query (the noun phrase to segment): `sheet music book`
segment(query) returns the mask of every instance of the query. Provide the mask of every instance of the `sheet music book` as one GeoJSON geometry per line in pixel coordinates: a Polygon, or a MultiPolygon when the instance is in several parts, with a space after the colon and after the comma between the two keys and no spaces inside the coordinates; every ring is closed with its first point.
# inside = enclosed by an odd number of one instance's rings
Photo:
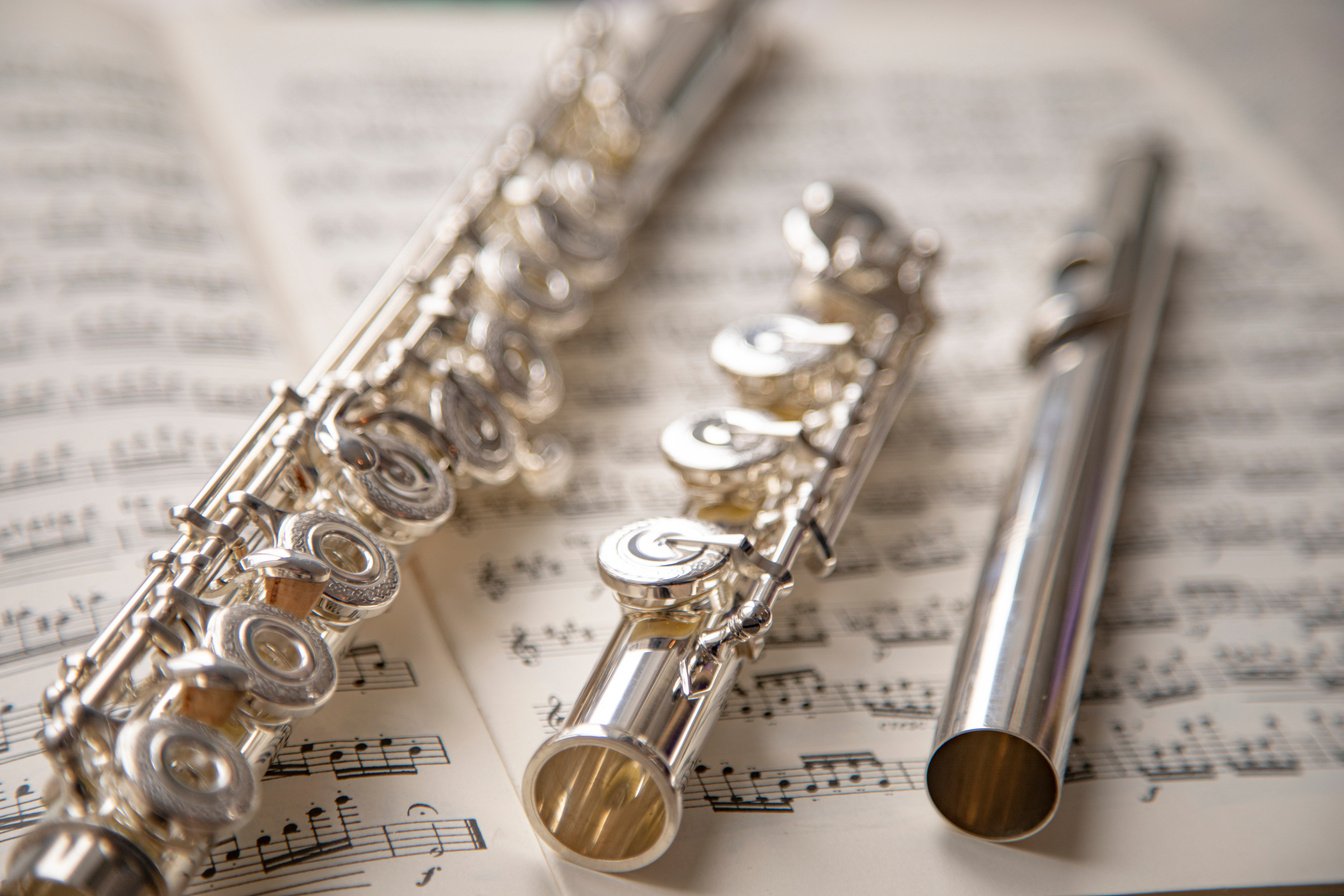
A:
{"type": "MultiPolygon", "coordinates": [[[[555,424],[582,457],[570,490],[550,504],[510,491],[470,492],[447,530],[416,548],[398,608],[362,629],[331,707],[298,725],[266,777],[259,816],[217,849],[194,893],[764,893],[1089,894],[1268,887],[1325,892],[1344,878],[1344,374],[1343,225],[1277,151],[1120,11],[1099,7],[826,8],[776,7],[777,53],[712,132],[635,244],[627,273],[560,355],[570,394],[555,424]],[[808,181],[829,176],[865,186],[909,223],[938,228],[948,248],[934,295],[945,316],[932,356],[844,535],[834,580],[800,580],[759,663],[748,667],[686,789],[686,817],[673,850],[650,869],[617,878],[562,865],[529,832],[515,790],[530,752],[561,722],[617,616],[591,564],[596,542],[619,523],[677,510],[681,486],[656,458],[656,434],[676,414],[732,400],[706,358],[712,333],[741,314],[784,308],[790,271],[777,220],[808,181]],[[1061,811],[1047,831],[1017,846],[983,844],[952,832],[922,794],[923,761],[1001,486],[1030,413],[1031,383],[1017,363],[1028,311],[1044,290],[1049,246],[1091,198],[1104,149],[1126,134],[1154,128],[1173,135],[1181,158],[1184,249],[1146,400],[1061,811]]],[[[61,654],[79,649],[136,584],[143,555],[171,540],[165,508],[192,495],[261,406],[266,382],[303,371],[450,180],[471,164],[520,107],[563,12],[548,7],[378,6],[141,16],[64,1],[0,9],[0,421],[0,851],[39,817],[47,765],[36,749],[37,699],[61,654]]]]}

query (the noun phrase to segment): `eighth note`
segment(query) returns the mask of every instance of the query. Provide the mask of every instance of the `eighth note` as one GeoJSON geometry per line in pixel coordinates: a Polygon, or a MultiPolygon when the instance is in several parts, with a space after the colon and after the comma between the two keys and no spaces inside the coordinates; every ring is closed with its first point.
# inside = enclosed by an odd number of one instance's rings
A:
{"type": "Polygon", "coordinates": [[[424,872],[424,877],[415,885],[418,887],[425,887],[433,876],[436,871],[441,870],[441,866],[432,866],[424,872]]]}

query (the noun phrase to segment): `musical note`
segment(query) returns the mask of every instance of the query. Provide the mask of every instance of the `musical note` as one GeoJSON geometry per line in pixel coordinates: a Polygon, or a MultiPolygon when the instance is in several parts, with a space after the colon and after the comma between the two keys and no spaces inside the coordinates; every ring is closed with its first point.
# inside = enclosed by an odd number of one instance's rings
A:
{"type": "Polygon", "coordinates": [[[799,601],[786,607],[778,614],[771,636],[770,644],[772,648],[817,646],[824,645],[829,641],[830,633],[821,621],[819,607],[814,601],[799,601]]]}
{"type": "Polygon", "coordinates": [[[515,626],[511,633],[511,639],[509,643],[509,651],[525,665],[534,665],[538,663],[539,650],[537,646],[529,641],[527,631],[520,626],[515,626]]]}
{"type": "Polygon", "coordinates": [[[57,385],[52,379],[44,379],[33,382],[12,382],[0,386],[0,418],[18,419],[47,414],[54,410],[57,385]]]}
{"type": "Polygon", "coordinates": [[[450,762],[441,738],[436,735],[413,735],[375,738],[307,741],[297,744],[288,743],[279,749],[265,773],[265,778],[305,777],[328,773],[339,779],[417,774],[422,767],[446,765],[450,762]]]}
{"type": "Polygon", "coordinates": [[[59,487],[71,477],[70,465],[75,452],[70,442],[59,442],[49,448],[39,449],[27,458],[0,463],[0,494],[10,495],[25,491],[59,487]]]}
{"type": "Polygon", "coordinates": [[[16,762],[40,752],[40,747],[35,736],[43,724],[43,716],[36,706],[16,706],[11,703],[0,703],[0,764],[16,762]]]}
{"type": "Polygon", "coordinates": [[[510,656],[526,666],[537,666],[544,657],[581,655],[599,650],[611,630],[587,626],[580,626],[571,619],[559,624],[544,624],[535,628],[515,624],[508,632],[501,635],[500,640],[510,656]]]}
{"type": "Polygon", "coordinates": [[[956,566],[966,559],[967,554],[953,523],[950,519],[939,519],[931,524],[927,522],[905,528],[894,539],[890,539],[883,545],[882,554],[896,571],[915,572],[956,566]]]}
{"type": "Polygon", "coordinates": [[[12,797],[4,797],[3,785],[0,785],[0,842],[11,840],[20,835],[24,829],[38,822],[45,812],[45,806],[40,797],[31,784],[26,781],[14,788],[12,797]]]}
{"type": "Polygon", "coordinates": [[[99,593],[82,596],[69,595],[66,607],[43,611],[23,606],[0,610],[0,666],[22,666],[30,662],[87,642],[115,612],[116,608],[99,593]]]}
{"type": "Polygon", "coordinates": [[[1109,581],[1099,612],[1098,629],[1115,631],[1168,630],[1181,626],[1189,633],[1203,634],[1210,622],[1217,619],[1279,616],[1293,618],[1307,631],[1344,624],[1344,582],[1308,580],[1276,584],[1252,584],[1241,579],[1225,578],[1192,578],[1179,581],[1173,594],[1168,595],[1161,583],[1149,583],[1138,589],[1121,589],[1109,581]]]}
{"type": "Polygon", "coordinates": [[[163,468],[188,467],[196,460],[196,434],[190,430],[174,430],[165,425],[151,432],[137,431],[127,437],[114,439],[109,446],[108,461],[110,468],[119,475],[128,476],[148,470],[162,476],[163,468]]]}
{"type": "MultiPolygon", "coordinates": [[[[492,601],[500,601],[517,587],[529,587],[543,582],[554,583],[566,582],[565,565],[560,559],[538,551],[506,558],[485,557],[479,562],[475,579],[481,593],[492,601]]],[[[575,582],[582,581],[574,577],[575,582]]]]}
{"type": "Polygon", "coordinates": [[[777,785],[778,792],[772,794],[768,789],[764,791],[760,788],[761,774],[756,772],[749,772],[745,779],[745,788],[742,779],[731,766],[724,766],[712,780],[706,782],[707,766],[698,765],[692,770],[703,801],[716,812],[793,812],[792,799],[783,792],[787,787],[777,785]],[[736,787],[734,781],[736,775],[737,779],[736,787]]]}
{"type": "Polygon", "coordinates": [[[363,821],[355,801],[347,794],[338,794],[327,806],[313,805],[297,820],[287,820],[275,836],[263,829],[230,838],[214,846],[201,879],[187,890],[194,894],[240,889],[250,892],[270,879],[289,878],[289,887],[320,874],[326,882],[340,880],[349,885],[364,872],[361,867],[370,862],[417,855],[439,856],[452,852],[485,850],[487,845],[475,818],[441,818],[435,813],[421,814],[411,820],[380,823],[363,821]]]}
{"type": "Polygon", "coordinates": [[[97,568],[105,563],[109,554],[107,541],[98,525],[100,513],[96,505],[86,504],[80,507],[55,510],[23,518],[0,522],[0,584],[13,584],[44,576],[48,573],[48,565],[53,557],[60,556],[63,567],[72,568],[97,568]]]}
{"type": "MultiPolygon", "coordinates": [[[[1153,793],[1157,784],[1211,780],[1226,772],[1238,776],[1293,775],[1344,766],[1344,714],[1331,718],[1313,710],[1304,729],[1295,734],[1285,731],[1277,717],[1264,719],[1260,732],[1228,738],[1209,717],[1181,721],[1167,737],[1141,739],[1128,724],[1115,723],[1100,741],[1077,736],[1071,748],[1065,782],[1071,784],[1102,779],[1129,778],[1147,780],[1153,793]]],[[[753,811],[795,811],[803,800],[924,789],[925,756],[887,760],[866,749],[802,755],[798,766],[741,770],[727,763],[716,770],[701,762],[687,781],[686,802],[687,808],[709,808],[716,812],[753,811]]]]}
{"type": "Polygon", "coordinates": [[[697,766],[687,784],[685,805],[689,808],[709,808],[716,812],[771,811],[793,812],[800,800],[836,796],[918,789],[922,787],[923,760],[881,760],[869,750],[800,756],[801,765],[793,767],[739,771],[727,764],[714,773],[705,765],[697,766]]]}
{"type": "Polygon", "coordinates": [[[847,630],[868,637],[874,645],[878,660],[888,656],[893,648],[914,644],[950,642],[960,630],[960,621],[965,611],[964,601],[945,602],[936,597],[923,602],[882,601],[861,609],[842,611],[842,621],[847,630]]]}
{"type": "Polygon", "coordinates": [[[1152,704],[1195,697],[1201,692],[1201,683],[1192,670],[1187,667],[1182,653],[1179,649],[1161,661],[1151,664],[1145,658],[1139,658],[1127,678],[1126,683],[1129,691],[1145,704],[1152,704]]]}
{"type": "Polygon", "coordinates": [[[1251,645],[1219,645],[1214,652],[1215,660],[1220,664],[1222,673],[1234,681],[1248,683],[1267,682],[1278,683],[1295,681],[1302,675],[1303,667],[1292,648],[1268,643],[1251,645]]]}
{"type": "Polygon", "coordinates": [[[338,691],[367,691],[416,687],[418,683],[410,664],[404,660],[388,660],[384,657],[381,646],[374,642],[353,645],[338,664],[338,691]]]}

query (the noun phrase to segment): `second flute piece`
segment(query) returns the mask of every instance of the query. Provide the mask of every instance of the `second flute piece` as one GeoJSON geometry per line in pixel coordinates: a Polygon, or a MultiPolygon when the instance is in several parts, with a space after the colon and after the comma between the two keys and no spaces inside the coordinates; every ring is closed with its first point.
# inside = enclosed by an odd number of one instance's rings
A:
{"type": "Polygon", "coordinates": [[[622,607],[622,620],[561,731],[541,746],[524,772],[523,799],[530,820],[544,842],[568,860],[596,870],[623,872],[649,865],[669,848],[680,826],[682,788],[744,662],[757,658],[766,643],[777,601],[793,588],[792,569],[803,551],[822,575],[835,567],[833,545],[912,383],[914,367],[935,319],[923,300],[938,241],[930,231],[905,232],[849,192],[816,183],[804,193],[804,203],[785,217],[785,235],[800,268],[794,291],[800,313],[763,315],[729,327],[715,337],[710,355],[733,380],[743,406],[699,411],[672,423],[662,434],[662,454],[684,479],[689,495],[682,517],[637,521],[609,535],[598,549],[598,571],[622,607]]]}
{"type": "Polygon", "coordinates": [[[1106,194],[1093,227],[1070,236],[1052,295],[1038,307],[1027,350],[1028,362],[1045,381],[1039,409],[1012,482],[1006,493],[940,719],[926,775],[928,794],[939,811],[961,831],[987,839],[1005,841],[1027,837],[1047,825],[1058,804],[1132,439],[1175,254],[1165,215],[1170,166],[1163,150],[1155,144],[1117,161],[1110,171],[1106,194]]]}

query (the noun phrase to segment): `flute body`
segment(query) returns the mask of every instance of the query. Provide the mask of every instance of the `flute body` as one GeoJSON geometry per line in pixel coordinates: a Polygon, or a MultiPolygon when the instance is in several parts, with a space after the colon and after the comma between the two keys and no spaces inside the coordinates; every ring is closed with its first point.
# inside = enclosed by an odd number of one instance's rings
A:
{"type": "Polygon", "coordinates": [[[562,441],[530,430],[557,410],[563,389],[550,344],[580,327],[587,315],[590,294],[618,276],[623,245],[730,92],[759,58],[760,40],[749,0],[663,1],[643,11],[635,24],[613,7],[582,7],[550,59],[541,92],[526,114],[436,208],[327,351],[297,385],[277,384],[271,401],[192,501],[171,510],[178,540],[149,558],[147,577],[89,647],[63,659],[57,682],[44,693],[42,742],[57,773],[45,793],[49,814],[14,847],[3,893],[170,896],[185,889],[214,843],[244,823],[258,805],[258,781],[293,721],[320,709],[336,688],[336,665],[364,620],[388,610],[400,585],[397,551],[434,531],[452,515],[458,489],[519,481],[541,495],[558,488],[569,465],[562,441]]]}
{"type": "Polygon", "coordinates": [[[931,231],[906,232],[849,191],[815,183],[785,219],[785,236],[800,268],[793,290],[799,313],[765,315],[729,327],[715,338],[710,355],[733,380],[743,405],[695,413],[671,423],[660,438],[663,456],[681,474],[690,494],[682,517],[645,520],[620,528],[601,543],[597,557],[600,576],[621,604],[622,620],[562,729],[540,747],[525,770],[524,806],[542,841],[570,861],[598,870],[622,872],[646,866],[665,852],[677,834],[682,811],[680,792],[742,666],[765,648],[776,602],[793,588],[792,568],[804,554],[822,575],[835,567],[833,545],[912,383],[912,372],[935,319],[923,297],[938,245],[931,231]]]}
{"type": "Polygon", "coordinates": [[[958,829],[984,839],[1007,841],[1026,837],[1046,826],[1057,808],[1088,660],[1131,443],[1175,255],[1166,214],[1170,162],[1160,147],[1150,146],[1114,162],[1100,210],[1091,227],[1069,238],[1053,294],[1038,307],[1028,347],[1028,362],[1043,382],[1038,412],[1000,512],[936,733],[925,778],[933,805],[958,829]]]}

